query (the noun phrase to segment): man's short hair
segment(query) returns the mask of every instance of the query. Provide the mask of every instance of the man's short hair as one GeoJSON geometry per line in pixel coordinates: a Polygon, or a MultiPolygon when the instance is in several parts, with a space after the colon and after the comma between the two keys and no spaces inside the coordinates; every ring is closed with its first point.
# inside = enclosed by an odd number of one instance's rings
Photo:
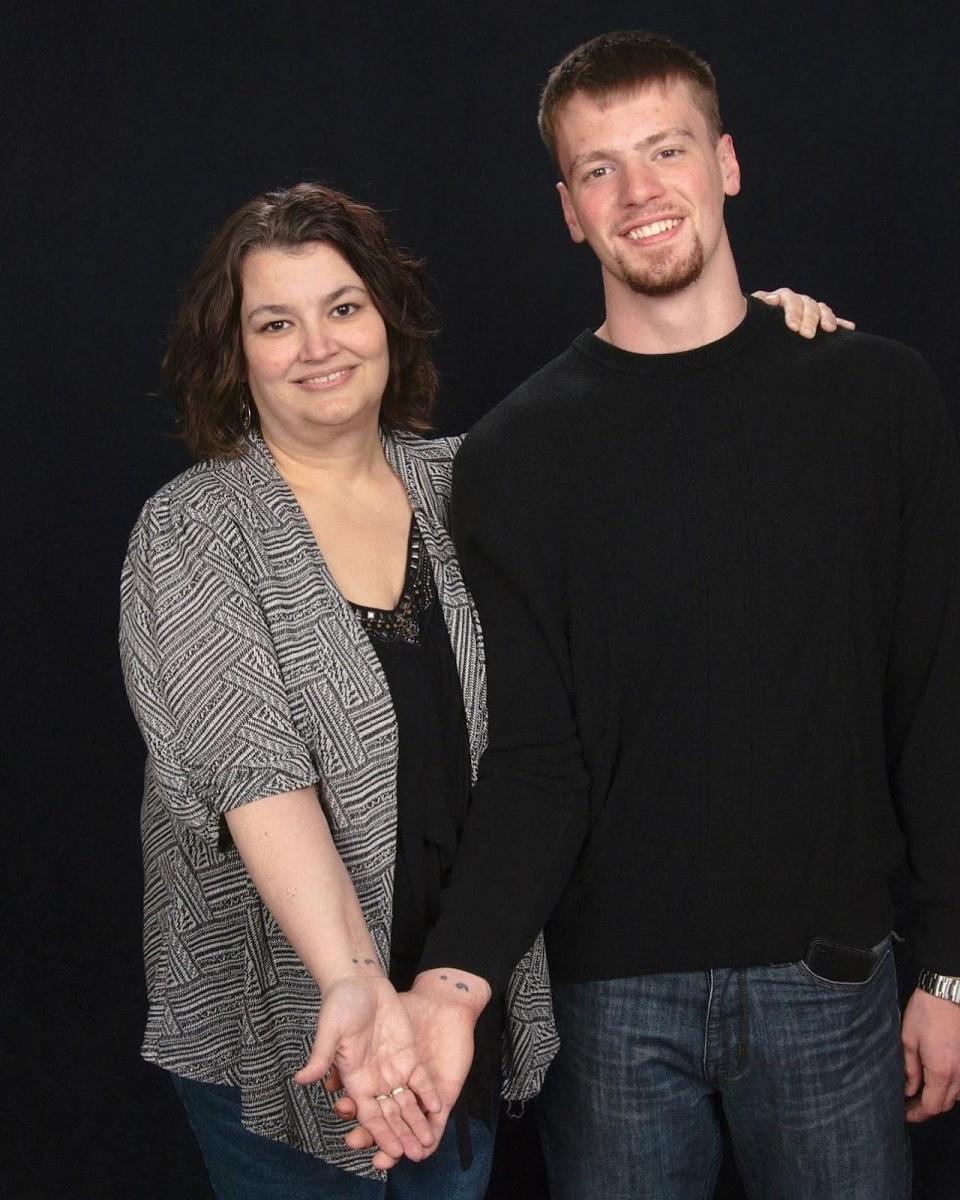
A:
{"type": "Polygon", "coordinates": [[[662,35],[640,30],[606,33],[594,38],[575,49],[551,70],[541,96],[538,120],[541,136],[554,161],[562,171],[557,156],[557,124],[562,107],[578,92],[601,101],[619,92],[636,91],[653,82],[666,83],[678,79],[686,81],[713,137],[718,140],[723,132],[715,79],[712,69],[703,58],[662,35]]]}

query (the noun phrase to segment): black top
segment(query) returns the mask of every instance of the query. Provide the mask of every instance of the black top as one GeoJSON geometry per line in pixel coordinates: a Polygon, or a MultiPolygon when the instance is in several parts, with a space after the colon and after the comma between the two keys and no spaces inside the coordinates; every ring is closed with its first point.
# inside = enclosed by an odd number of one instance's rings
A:
{"type": "Polygon", "coordinates": [[[650,356],[620,350],[587,333],[479,423],[454,462],[452,529],[486,637],[491,735],[458,861],[422,964],[461,966],[500,984],[543,922],[553,977],[585,979],[797,960],[817,934],[864,947],[890,929],[889,877],[908,849],[920,913],[918,958],[932,970],[960,975],[960,641],[960,499],[955,442],[931,373],[919,356],[899,344],[861,334],[837,333],[806,341],[785,330],[778,314],[753,301],[742,324],[722,340],[685,353],[650,356]]]}
{"type": "MultiPolygon", "coordinates": [[[[411,519],[404,587],[396,608],[386,611],[352,604],[376,651],[388,683],[398,726],[398,830],[391,946],[390,980],[398,990],[408,990],[418,970],[426,933],[438,915],[441,890],[448,881],[470,799],[471,763],[460,681],[428,557],[416,521],[411,519]]],[[[491,1004],[476,1025],[474,1066],[465,1091],[469,1115],[491,1121],[491,1081],[499,1063],[500,1007],[491,1004]]]]}

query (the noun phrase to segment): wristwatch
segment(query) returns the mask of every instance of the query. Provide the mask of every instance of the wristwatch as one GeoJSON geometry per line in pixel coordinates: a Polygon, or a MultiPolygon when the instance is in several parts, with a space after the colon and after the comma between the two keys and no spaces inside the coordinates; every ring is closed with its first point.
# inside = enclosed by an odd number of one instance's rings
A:
{"type": "Polygon", "coordinates": [[[960,977],[943,975],[924,969],[920,971],[917,985],[919,989],[938,997],[960,1004],[960,977]]]}

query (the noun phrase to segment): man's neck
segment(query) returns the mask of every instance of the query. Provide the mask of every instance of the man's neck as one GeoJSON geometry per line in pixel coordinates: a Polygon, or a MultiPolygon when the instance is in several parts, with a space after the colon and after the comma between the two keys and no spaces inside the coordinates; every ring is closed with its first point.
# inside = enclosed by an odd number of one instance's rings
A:
{"type": "Polygon", "coordinates": [[[718,340],[733,331],[744,319],[747,306],[732,257],[707,276],[707,271],[696,282],[671,295],[654,297],[637,294],[621,281],[604,273],[606,319],[595,335],[615,346],[634,353],[653,354],[676,353],[696,348],[718,340]]]}

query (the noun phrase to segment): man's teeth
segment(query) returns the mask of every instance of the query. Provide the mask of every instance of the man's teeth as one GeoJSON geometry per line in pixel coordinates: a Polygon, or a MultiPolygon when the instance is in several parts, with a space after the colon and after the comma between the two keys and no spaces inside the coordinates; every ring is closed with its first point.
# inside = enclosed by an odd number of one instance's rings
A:
{"type": "Polygon", "coordinates": [[[670,219],[662,220],[638,227],[629,231],[626,236],[632,240],[639,240],[665,232],[675,227],[680,224],[681,218],[670,219]]]}

